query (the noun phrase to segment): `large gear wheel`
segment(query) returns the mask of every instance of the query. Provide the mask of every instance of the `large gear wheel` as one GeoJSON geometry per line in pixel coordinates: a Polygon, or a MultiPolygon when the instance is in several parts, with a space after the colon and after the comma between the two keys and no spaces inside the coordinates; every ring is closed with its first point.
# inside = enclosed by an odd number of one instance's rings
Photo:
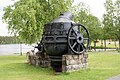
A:
{"type": "Polygon", "coordinates": [[[89,45],[89,40],[90,42],[89,37],[89,32],[88,31],[83,25],[79,24],[72,24],[72,27],[69,29],[68,34],[68,45],[72,52],[74,52],[76,54],[80,54],[84,52],[85,52],[89,45]]]}

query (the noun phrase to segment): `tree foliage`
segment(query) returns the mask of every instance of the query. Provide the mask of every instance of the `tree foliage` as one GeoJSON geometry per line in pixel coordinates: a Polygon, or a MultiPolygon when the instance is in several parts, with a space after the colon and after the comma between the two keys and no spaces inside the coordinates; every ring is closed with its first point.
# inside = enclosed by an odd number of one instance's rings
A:
{"type": "Polygon", "coordinates": [[[117,0],[115,3],[115,14],[114,19],[115,17],[114,21],[115,19],[114,23],[115,21],[115,28],[116,34],[120,39],[120,0],[117,0]]]}
{"type": "Polygon", "coordinates": [[[101,23],[99,19],[95,16],[90,13],[90,11],[89,6],[88,6],[83,3],[79,3],[75,9],[75,15],[74,20],[78,23],[83,24],[88,30],[90,34],[90,40],[92,41],[96,40],[100,38],[100,30],[101,26],[100,28],[101,24],[101,23]]]}
{"type": "Polygon", "coordinates": [[[115,31],[119,41],[119,51],[120,49],[120,0],[117,0],[115,3],[115,18],[114,16],[115,20],[115,31]]]}
{"type": "Polygon", "coordinates": [[[19,36],[20,39],[26,43],[32,43],[38,41],[41,37],[43,30],[44,24],[49,22],[53,19],[55,18],[62,12],[68,11],[68,10],[72,3],[71,4],[71,0],[19,0],[19,1],[14,4],[15,5],[7,6],[8,7],[4,8],[5,14],[4,12],[4,16],[3,18],[6,23],[7,21],[9,31],[15,35],[19,36]]]}
{"type": "Polygon", "coordinates": [[[0,36],[0,44],[13,44],[18,43],[18,42],[14,36],[0,36]]]}
{"type": "Polygon", "coordinates": [[[104,4],[105,5],[106,13],[103,15],[103,25],[104,25],[103,32],[105,35],[103,36],[104,37],[104,39],[108,39],[108,38],[111,38],[111,36],[108,35],[113,35],[113,32],[112,30],[114,25],[114,6],[112,0],[106,0],[106,3],[104,4]],[[112,32],[111,32],[112,31],[112,32]]]}
{"type": "Polygon", "coordinates": [[[116,0],[115,4],[114,2],[113,4],[112,0],[106,0],[105,6],[106,12],[103,17],[103,22],[104,26],[103,31],[104,29],[104,34],[106,34],[105,38],[106,36],[107,40],[108,38],[112,39],[116,39],[116,37],[119,41],[119,49],[120,47],[120,25],[119,27],[120,23],[120,0],[116,0]]]}

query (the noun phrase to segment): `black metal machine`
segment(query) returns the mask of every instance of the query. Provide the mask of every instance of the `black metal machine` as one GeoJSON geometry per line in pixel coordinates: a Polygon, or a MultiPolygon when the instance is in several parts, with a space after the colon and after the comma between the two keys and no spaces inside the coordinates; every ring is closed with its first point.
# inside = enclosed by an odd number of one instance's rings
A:
{"type": "Polygon", "coordinates": [[[84,52],[85,52],[89,45],[89,35],[88,31],[83,25],[75,23],[75,22],[71,20],[72,18],[72,14],[70,12],[66,12],[62,14],[61,13],[59,17],[55,19],[51,22],[47,24],[45,24],[43,34],[42,39],[38,45],[38,50],[39,50],[46,53],[49,57],[51,60],[51,65],[55,71],[61,71],[61,67],[62,65],[61,61],[62,59],[62,55],[67,54],[80,54],[84,52]]]}

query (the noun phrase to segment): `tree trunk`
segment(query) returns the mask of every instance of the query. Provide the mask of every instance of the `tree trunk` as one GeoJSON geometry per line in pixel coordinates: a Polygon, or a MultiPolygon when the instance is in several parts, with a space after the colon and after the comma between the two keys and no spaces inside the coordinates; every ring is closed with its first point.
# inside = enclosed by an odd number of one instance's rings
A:
{"type": "Polygon", "coordinates": [[[114,40],[115,47],[117,50],[116,40],[114,40]]]}
{"type": "Polygon", "coordinates": [[[96,52],[96,41],[94,41],[94,49],[96,52]]]}
{"type": "Polygon", "coordinates": [[[101,40],[101,49],[103,49],[103,40],[101,40]]]}
{"type": "Polygon", "coordinates": [[[22,43],[20,43],[20,56],[22,56],[22,43]]]}
{"type": "Polygon", "coordinates": [[[120,36],[119,39],[119,49],[118,49],[120,52],[120,36]]]}
{"type": "Polygon", "coordinates": [[[104,40],[104,49],[106,52],[106,40],[104,40]]]}
{"type": "MultiPolygon", "coordinates": [[[[120,37],[120,33],[119,35],[118,33],[119,38],[118,36],[119,43],[119,47],[118,51],[120,51],[120,37]]],[[[119,30],[119,34],[120,32],[120,28],[119,30]]]]}
{"type": "Polygon", "coordinates": [[[110,44],[110,40],[109,38],[109,43],[107,44],[110,44]]]}
{"type": "Polygon", "coordinates": [[[90,40],[89,49],[91,52],[91,42],[90,40]]]}

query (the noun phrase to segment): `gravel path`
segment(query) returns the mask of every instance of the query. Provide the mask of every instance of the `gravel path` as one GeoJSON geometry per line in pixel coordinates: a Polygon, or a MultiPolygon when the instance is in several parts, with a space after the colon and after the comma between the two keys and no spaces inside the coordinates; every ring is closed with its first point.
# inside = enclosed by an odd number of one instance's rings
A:
{"type": "Polygon", "coordinates": [[[111,77],[112,78],[106,79],[109,80],[120,80],[120,73],[119,75],[111,77]]]}

